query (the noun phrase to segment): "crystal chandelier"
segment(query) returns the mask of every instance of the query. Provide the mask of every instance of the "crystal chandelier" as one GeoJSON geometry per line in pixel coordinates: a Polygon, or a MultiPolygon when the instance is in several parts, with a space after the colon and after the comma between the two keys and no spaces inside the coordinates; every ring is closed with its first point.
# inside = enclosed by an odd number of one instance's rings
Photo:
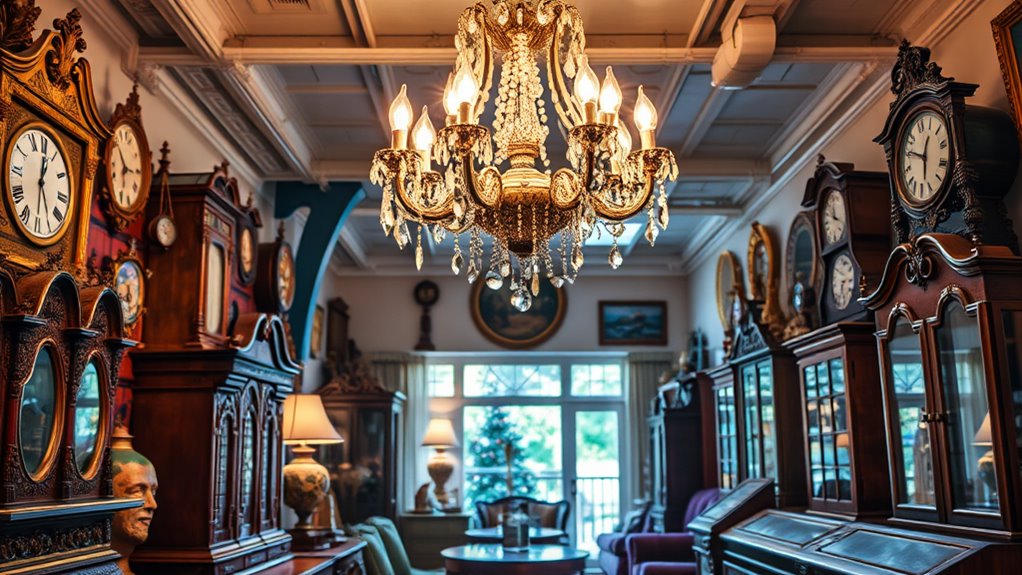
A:
{"type": "Polygon", "coordinates": [[[390,107],[391,146],[375,153],[370,175],[372,182],[383,187],[380,224],[402,249],[412,241],[410,225],[416,225],[415,265],[421,270],[423,227],[439,244],[449,231],[455,236],[451,270],[458,275],[465,268],[470,283],[484,273],[487,286],[496,290],[509,280],[513,307],[525,312],[538,292],[543,272],[556,288],[573,281],[583,264],[583,246],[592,234],[609,233],[612,239],[608,260],[612,268],[619,268],[623,259],[617,240],[624,230],[623,221],[643,211],[647,213],[646,240],[653,246],[659,230],[667,228],[669,216],[664,182],[677,178],[678,168],[671,150],[654,146],[657,112],[640,85],[634,111],[634,122],[640,136],[641,149],[633,151],[630,133],[617,116],[623,96],[610,66],[601,85],[587,61],[582,20],[576,8],[560,0],[493,0],[491,8],[480,2],[462,12],[455,41],[458,56],[443,95],[447,124],[436,134],[425,107],[412,128],[413,110],[404,85],[390,107]],[[545,142],[550,130],[538,59],[545,59],[550,102],[566,135],[569,167],[550,172],[545,142]],[[490,95],[497,53],[501,59],[492,133],[478,122],[490,95]],[[487,266],[483,262],[483,232],[494,239],[487,266]],[[460,234],[469,234],[467,260],[461,249],[460,234]]]}

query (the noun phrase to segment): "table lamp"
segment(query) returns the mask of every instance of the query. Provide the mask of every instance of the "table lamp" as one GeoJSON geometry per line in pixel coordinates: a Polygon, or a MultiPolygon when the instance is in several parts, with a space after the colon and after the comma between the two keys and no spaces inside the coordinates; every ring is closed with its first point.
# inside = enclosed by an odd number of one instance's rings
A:
{"type": "Polygon", "coordinates": [[[448,495],[445,489],[445,484],[453,473],[454,461],[446,450],[460,445],[455,435],[452,423],[449,419],[434,418],[430,421],[421,445],[434,447],[437,451],[430,459],[427,466],[428,472],[435,485],[434,493],[438,504],[445,511],[456,511],[458,508],[451,508],[448,495]]]}
{"type": "Polygon", "coordinates": [[[994,454],[992,449],[993,445],[989,412],[988,412],[975,435],[973,441],[973,445],[981,448],[985,447],[989,449],[981,456],[977,462],[977,473],[980,478],[987,486],[991,492],[992,496],[996,496],[996,485],[995,462],[994,454]]]}
{"type": "Polygon", "coordinates": [[[316,448],[309,445],[342,443],[343,439],[331,424],[323,406],[320,396],[295,394],[287,397],[284,402],[283,433],[284,444],[291,445],[294,457],[283,469],[285,503],[295,511],[299,521],[290,532],[293,538],[292,548],[298,550],[310,550],[326,548],[336,541],[334,530],[323,529],[310,523],[309,518],[323,500],[328,492],[330,482],[328,470],[312,458],[316,448]]]}

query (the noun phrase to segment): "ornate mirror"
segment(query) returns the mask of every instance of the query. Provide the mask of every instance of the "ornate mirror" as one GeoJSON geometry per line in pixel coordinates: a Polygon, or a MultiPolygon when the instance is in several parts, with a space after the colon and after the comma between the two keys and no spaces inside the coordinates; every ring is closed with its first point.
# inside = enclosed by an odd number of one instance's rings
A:
{"type": "Polygon", "coordinates": [[[729,317],[731,310],[731,303],[732,293],[736,289],[741,293],[743,289],[741,267],[736,257],[729,250],[720,254],[717,265],[716,282],[716,296],[718,315],[725,331],[729,330],[729,317]]]}
{"type": "Polygon", "coordinates": [[[83,477],[89,478],[95,474],[93,467],[99,442],[102,417],[101,384],[100,373],[97,360],[93,359],[87,365],[83,373],[76,398],[73,433],[74,437],[74,452],[76,466],[83,477]]]}
{"type": "Polygon", "coordinates": [[[57,380],[57,366],[54,361],[51,349],[48,345],[40,348],[31,373],[22,390],[20,406],[19,429],[19,438],[22,460],[29,475],[36,480],[41,479],[46,473],[53,459],[55,439],[59,436],[57,406],[59,402],[57,380]]]}

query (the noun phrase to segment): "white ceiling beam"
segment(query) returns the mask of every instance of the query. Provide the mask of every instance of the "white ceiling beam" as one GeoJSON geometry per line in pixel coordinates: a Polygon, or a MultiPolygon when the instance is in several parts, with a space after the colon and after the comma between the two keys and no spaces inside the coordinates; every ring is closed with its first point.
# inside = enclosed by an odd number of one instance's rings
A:
{"type": "MultiPolygon", "coordinates": [[[[679,160],[679,181],[685,182],[746,181],[750,179],[769,178],[771,173],[769,166],[766,162],[740,159],[720,158],[688,158],[679,160]]],[[[332,181],[361,181],[368,180],[371,160],[367,158],[363,160],[321,160],[312,163],[312,170],[321,179],[332,181]]]]}
{"type": "MultiPolygon", "coordinates": [[[[242,46],[235,42],[223,47],[223,59],[241,61],[247,64],[405,65],[409,66],[422,65],[451,66],[457,55],[454,47],[363,47],[312,45],[298,39],[259,38],[246,38],[242,46]]],[[[617,64],[638,65],[661,64],[711,64],[716,48],[615,47],[611,48],[591,47],[586,50],[591,62],[610,65],[617,64]]],[[[775,51],[773,62],[808,62],[830,63],[864,61],[893,58],[897,55],[897,46],[779,46],[775,51]]],[[[142,49],[139,59],[147,59],[151,53],[158,63],[171,63],[172,53],[142,49]]],[[[194,63],[194,58],[186,57],[186,61],[194,63]]]]}
{"type": "Polygon", "coordinates": [[[699,13],[688,36],[687,47],[693,47],[704,44],[714,32],[717,24],[727,5],[726,0],[704,0],[699,13]]]}
{"type": "Polygon", "coordinates": [[[691,155],[697,148],[724,108],[731,97],[736,91],[723,89],[715,86],[704,102],[694,120],[684,140],[680,153],[683,158],[691,155]]]}
{"type": "Polygon", "coordinates": [[[364,246],[357,233],[349,226],[342,226],[338,240],[339,245],[350,257],[360,269],[365,270],[372,269],[364,246]]]}

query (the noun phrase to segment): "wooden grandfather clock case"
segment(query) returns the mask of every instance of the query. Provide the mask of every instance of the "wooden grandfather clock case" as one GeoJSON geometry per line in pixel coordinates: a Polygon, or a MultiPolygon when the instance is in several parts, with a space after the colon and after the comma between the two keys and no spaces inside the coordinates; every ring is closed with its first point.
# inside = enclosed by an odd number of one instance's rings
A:
{"type": "Polygon", "coordinates": [[[132,356],[135,379],[133,407],[134,447],[152,460],[160,477],[159,504],[147,542],[136,550],[131,561],[137,573],[222,575],[262,568],[289,559],[291,537],[281,528],[282,405],[302,367],[291,356],[292,343],[286,327],[279,316],[254,312],[253,292],[238,272],[235,241],[240,227],[251,225],[252,211],[241,204],[237,184],[222,165],[210,173],[169,175],[169,187],[177,221],[178,239],[169,249],[151,245],[149,262],[156,275],[176,280],[152,283],[143,349],[132,356]]]}
{"type": "Polygon", "coordinates": [[[113,499],[110,453],[115,387],[124,351],[134,343],[126,339],[120,300],[110,288],[86,273],[84,254],[88,236],[92,191],[101,142],[110,136],[96,109],[89,63],[77,54],[85,49],[79,11],[73,10],[33,41],[33,29],[41,10],[31,2],[6,3],[0,15],[0,129],[4,168],[0,214],[0,416],[0,573],[26,573],[116,575],[118,555],[111,548],[111,518],[116,511],[139,506],[139,499],[113,499]]]}

